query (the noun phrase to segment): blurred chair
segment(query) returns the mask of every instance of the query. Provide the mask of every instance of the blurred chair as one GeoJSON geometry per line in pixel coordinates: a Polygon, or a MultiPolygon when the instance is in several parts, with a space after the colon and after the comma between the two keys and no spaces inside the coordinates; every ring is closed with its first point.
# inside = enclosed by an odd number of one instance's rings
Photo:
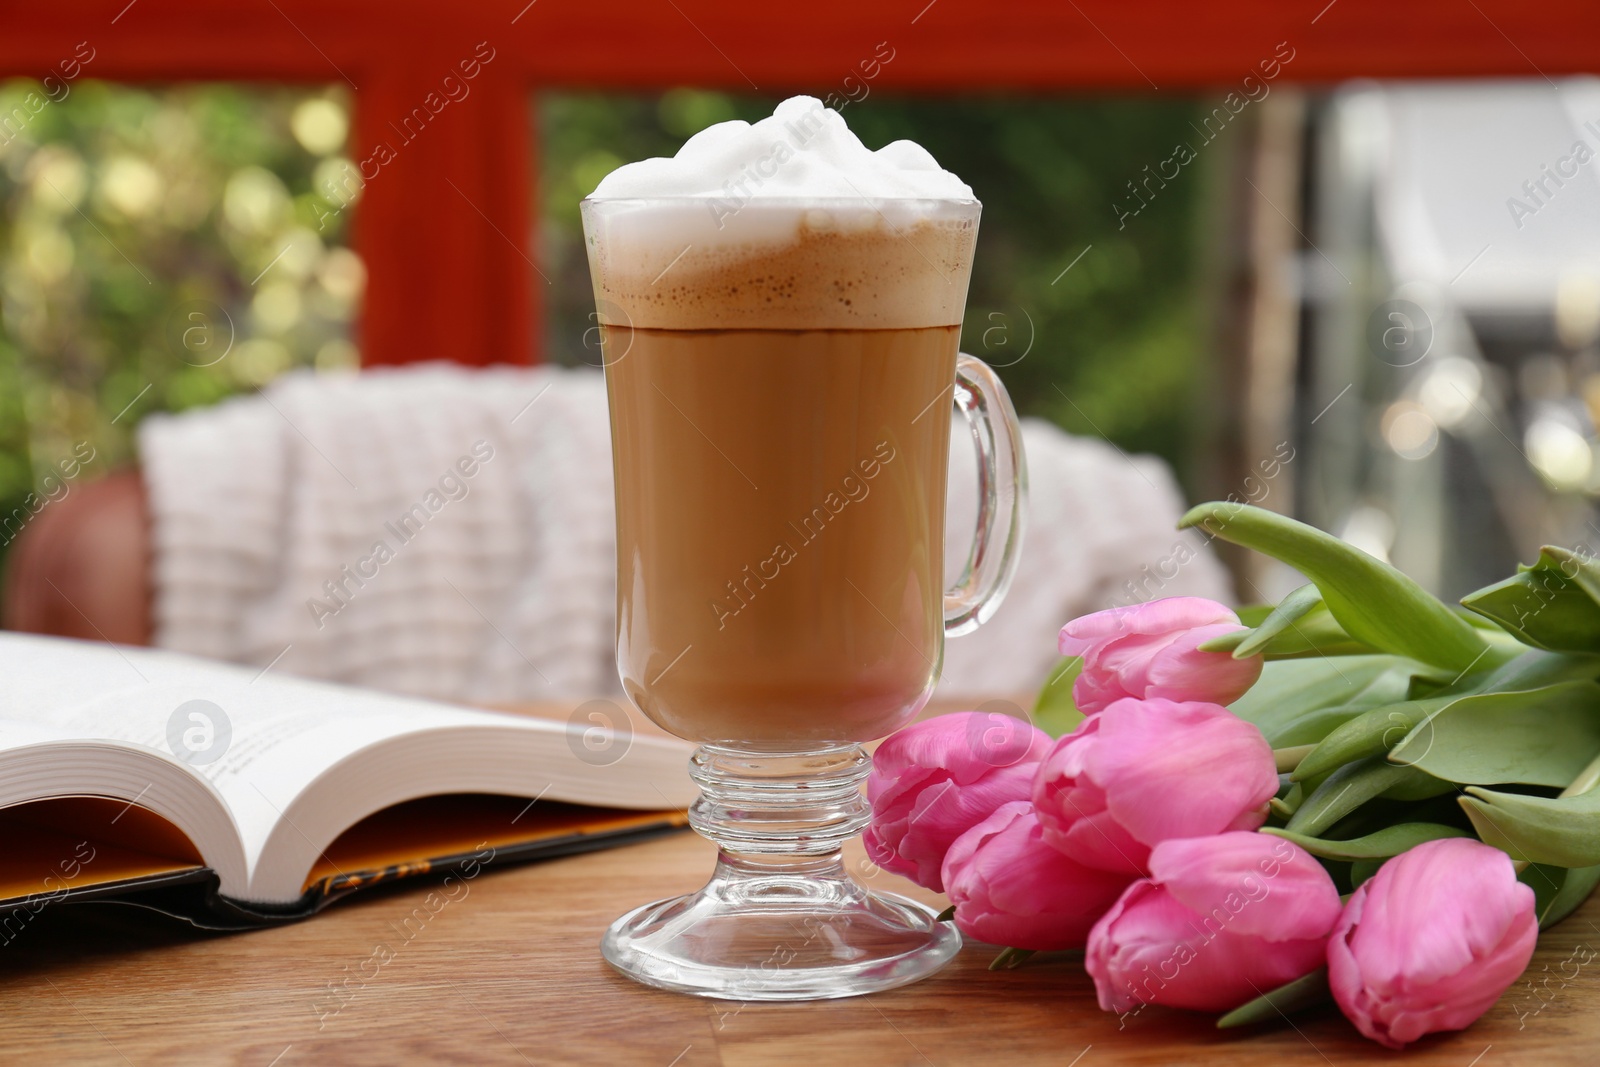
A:
{"type": "Polygon", "coordinates": [[[0,622],[7,629],[74,636],[134,645],[150,644],[151,588],[149,574],[148,506],[139,473],[127,469],[96,481],[73,485],[67,495],[42,507],[23,528],[8,557],[0,622]]]}
{"type": "MultiPolygon", "coordinates": [[[[141,468],[78,489],[34,519],[13,551],[4,609],[8,628],[139,643],[354,684],[465,702],[496,704],[619,693],[613,657],[615,547],[611,465],[604,383],[598,371],[552,368],[475,370],[436,364],[342,376],[291,373],[256,395],[175,416],[153,416],[140,427],[141,468]]],[[[984,628],[947,646],[941,694],[952,697],[1026,693],[1035,688],[1056,656],[1056,631],[1072,616],[1117,604],[1182,593],[1227,598],[1225,574],[1194,534],[1174,531],[1183,501],[1163,462],[1127,456],[1101,441],[1075,438],[1040,420],[1023,420],[1032,483],[1029,524],[1019,575],[1004,606],[984,628]]],[[[976,470],[966,433],[953,435],[947,574],[965,559],[976,510],[976,470]]]]}

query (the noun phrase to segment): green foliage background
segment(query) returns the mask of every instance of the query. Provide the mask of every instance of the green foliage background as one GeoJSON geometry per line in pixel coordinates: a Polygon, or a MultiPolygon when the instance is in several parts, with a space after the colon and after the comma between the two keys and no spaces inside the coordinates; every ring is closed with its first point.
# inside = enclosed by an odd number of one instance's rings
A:
{"type": "Polygon", "coordinates": [[[94,479],[131,460],[136,421],[149,412],[201,406],[262,384],[293,366],[355,367],[360,357],[348,339],[364,276],[360,261],[344,245],[345,214],[319,233],[319,167],[340,166],[346,107],[340,94],[211,84],[152,90],[79,79],[48,103],[40,83],[19,79],[0,86],[0,146],[0,518],[9,521],[0,542],[15,536],[17,509],[81,442],[95,448],[79,479],[94,479]],[[310,152],[291,132],[292,119],[308,101],[321,108],[323,152],[310,152]]]}

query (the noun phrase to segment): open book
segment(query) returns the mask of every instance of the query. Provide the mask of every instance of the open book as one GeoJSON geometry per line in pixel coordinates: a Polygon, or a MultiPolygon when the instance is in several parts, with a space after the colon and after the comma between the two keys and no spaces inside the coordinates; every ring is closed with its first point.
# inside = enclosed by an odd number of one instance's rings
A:
{"type": "Polygon", "coordinates": [[[5,941],[30,914],[56,899],[112,899],[156,908],[210,928],[234,928],[307,915],[352,889],[409,875],[452,869],[474,876],[484,865],[591,849],[680,827],[694,790],[686,772],[687,743],[645,733],[601,735],[595,725],[468,709],[282,676],[163,652],[16,634],[0,634],[0,928],[5,941]]]}

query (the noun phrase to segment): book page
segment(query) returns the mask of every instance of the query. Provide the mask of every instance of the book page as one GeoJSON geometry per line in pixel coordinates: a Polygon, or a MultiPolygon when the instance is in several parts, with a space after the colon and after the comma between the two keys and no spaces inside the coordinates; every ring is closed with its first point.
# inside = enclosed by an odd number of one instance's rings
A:
{"type": "Polygon", "coordinates": [[[307,784],[341,760],[375,743],[423,730],[487,723],[550,735],[553,746],[565,752],[565,725],[505,716],[305,680],[158,651],[16,634],[0,634],[0,751],[41,742],[68,740],[116,740],[139,746],[210,782],[233,817],[252,873],[261,848],[286,809],[307,784]]]}

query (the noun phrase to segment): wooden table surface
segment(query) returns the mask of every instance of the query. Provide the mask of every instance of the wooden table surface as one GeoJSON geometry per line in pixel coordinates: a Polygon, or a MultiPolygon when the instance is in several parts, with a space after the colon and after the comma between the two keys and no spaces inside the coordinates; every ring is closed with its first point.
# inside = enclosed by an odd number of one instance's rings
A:
{"type": "MultiPolygon", "coordinates": [[[[1030,1063],[1077,1067],[1123,1064],[1358,1064],[1383,1060],[1455,1067],[1600,1063],[1600,966],[1589,946],[1600,947],[1600,905],[1593,901],[1545,938],[1527,975],[1472,1030],[1425,1040],[1399,1057],[1363,1040],[1331,1009],[1258,1033],[1217,1033],[1207,1017],[1151,1008],[1124,1022],[1099,1012],[1079,958],[1062,954],[1008,973],[987,972],[994,948],[970,943],[950,967],[920,984],[867,997],[799,1005],[740,1004],[680,996],[635,985],[602,963],[596,943],[610,919],[646,899],[697,888],[711,867],[711,845],[689,832],[629,847],[481,874],[465,896],[439,910],[409,940],[401,926],[430,890],[427,884],[397,886],[352,897],[310,922],[240,934],[203,936],[106,905],[54,905],[0,951],[0,1063],[154,1064],[193,1063],[295,1067],[308,1063],[637,1064],[652,1067],[778,1064],[928,1065],[1030,1063]],[[330,983],[351,990],[341,1001],[329,993],[330,983]]],[[[906,891],[906,882],[874,869],[855,845],[848,859],[870,884],[906,891]]]]}

